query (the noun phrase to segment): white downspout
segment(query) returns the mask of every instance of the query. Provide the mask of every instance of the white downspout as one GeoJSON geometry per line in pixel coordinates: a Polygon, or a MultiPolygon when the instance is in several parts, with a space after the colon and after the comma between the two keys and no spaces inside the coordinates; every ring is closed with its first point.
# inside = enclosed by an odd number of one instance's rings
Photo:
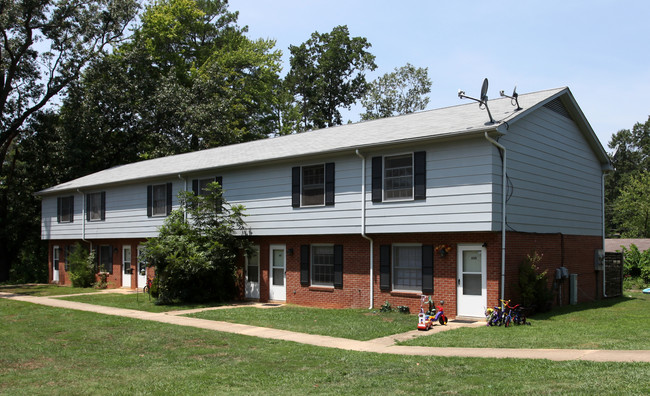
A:
{"type": "Polygon", "coordinates": [[[500,295],[502,300],[505,299],[504,288],[505,290],[505,269],[506,247],[506,200],[507,184],[506,171],[507,167],[506,158],[506,148],[488,135],[487,131],[485,131],[485,138],[496,147],[501,150],[503,154],[502,163],[502,222],[501,229],[502,227],[501,246],[501,288],[500,295]]]}
{"type": "MultiPolygon", "coordinates": [[[[603,172],[601,180],[601,197],[602,219],[602,247],[604,253],[605,251],[605,240],[606,236],[605,225],[605,172],[603,172]]],[[[602,287],[603,297],[606,298],[608,297],[606,293],[606,267],[604,261],[602,267],[603,268],[602,273],[603,283],[602,287]]]]}
{"type": "Polygon", "coordinates": [[[364,156],[356,148],[356,155],[361,158],[362,162],[361,173],[361,236],[370,242],[370,267],[369,271],[370,281],[370,304],[369,309],[374,309],[374,277],[373,272],[374,262],[373,258],[374,248],[374,243],[373,239],[367,236],[365,232],[366,224],[366,182],[365,171],[366,167],[365,163],[366,161],[364,156]]]}

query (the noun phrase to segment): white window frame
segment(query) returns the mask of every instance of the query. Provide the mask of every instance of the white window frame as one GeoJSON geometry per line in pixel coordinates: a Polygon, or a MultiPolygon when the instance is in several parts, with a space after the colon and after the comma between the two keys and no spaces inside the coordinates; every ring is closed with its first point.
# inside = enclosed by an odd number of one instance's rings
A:
{"type": "Polygon", "coordinates": [[[85,209],[89,212],[89,221],[102,221],[102,212],[104,209],[102,206],[102,192],[97,192],[95,193],[88,193],[89,199],[88,198],[89,207],[85,209]],[[97,209],[97,211],[94,211],[93,208],[97,209]]]}
{"type": "MultiPolygon", "coordinates": [[[[382,159],[382,187],[383,201],[388,201],[392,202],[399,201],[413,201],[414,199],[415,176],[414,161],[414,152],[404,153],[384,156],[382,159]],[[387,168],[387,161],[393,159],[401,157],[410,157],[410,197],[388,197],[386,192],[395,191],[407,190],[407,188],[394,188],[390,190],[387,189],[387,178],[388,180],[387,171],[395,169],[402,169],[400,168],[387,168]]],[[[406,176],[393,176],[389,178],[399,179],[408,177],[406,176]]]]}
{"type": "Polygon", "coordinates": [[[391,250],[391,282],[392,290],[397,292],[420,293],[422,292],[422,244],[411,244],[406,243],[402,244],[393,244],[391,250]],[[402,285],[397,285],[396,281],[398,278],[396,272],[402,269],[406,269],[408,268],[416,268],[417,272],[417,279],[419,279],[419,286],[415,286],[415,288],[406,288],[402,285]],[[399,248],[418,248],[419,259],[416,267],[413,266],[407,267],[399,265],[398,254],[399,248]]]}
{"type": "Polygon", "coordinates": [[[311,244],[310,247],[310,283],[312,286],[325,287],[330,287],[334,288],[334,263],[335,259],[334,244],[311,244]],[[315,255],[315,248],[323,248],[325,247],[331,249],[331,264],[316,264],[314,259],[315,255]],[[331,282],[324,282],[316,281],[314,277],[316,273],[314,265],[327,266],[331,267],[331,282]]]}
{"type": "Polygon", "coordinates": [[[74,219],[74,194],[69,196],[65,196],[59,198],[61,202],[60,208],[57,208],[58,212],[57,215],[58,219],[58,223],[72,223],[74,219]],[[64,219],[63,212],[65,207],[66,211],[72,206],[72,209],[68,215],[68,219],[64,219]],[[67,205],[64,204],[64,200],[70,199],[71,204],[67,205]]]}
{"type": "Polygon", "coordinates": [[[326,169],[325,162],[321,164],[316,164],[304,166],[301,166],[300,173],[301,182],[300,187],[301,207],[321,207],[326,206],[326,169]],[[305,182],[305,169],[312,168],[316,168],[318,166],[322,171],[322,183],[315,183],[307,185],[305,182]],[[305,186],[308,186],[308,189],[314,190],[319,189],[322,191],[321,196],[321,202],[309,204],[305,202],[304,198],[305,196],[305,186]]]}

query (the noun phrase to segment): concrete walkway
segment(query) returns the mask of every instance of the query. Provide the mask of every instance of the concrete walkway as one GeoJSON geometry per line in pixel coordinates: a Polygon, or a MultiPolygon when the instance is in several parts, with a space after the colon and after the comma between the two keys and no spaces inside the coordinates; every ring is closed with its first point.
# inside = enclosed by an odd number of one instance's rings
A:
{"type": "MultiPolygon", "coordinates": [[[[61,296],[43,297],[10,294],[0,292],[0,297],[8,299],[61,308],[70,309],[158,322],[270,339],[296,342],[309,345],[355,351],[402,355],[458,357],[544,359],[558,361],[579,360],[605,362],[650,362],[650,350],[587,350],[565,349],[528,349],[482,348],[432,347],[396,346],[395,341],[401,341],[420,336],[467,326],[482,326],[482,322],[470,324],[450,321],[447,326],[435,326],[427,332],[412,331],[368,341],[362,341],[326,336],[301,333],[283,330],[179,316],[196,310],[156,313],[95,305],[58,299],[61,296]]],[[[258,306],[264,306],[264,304],[248,304],[258,306]]]]}

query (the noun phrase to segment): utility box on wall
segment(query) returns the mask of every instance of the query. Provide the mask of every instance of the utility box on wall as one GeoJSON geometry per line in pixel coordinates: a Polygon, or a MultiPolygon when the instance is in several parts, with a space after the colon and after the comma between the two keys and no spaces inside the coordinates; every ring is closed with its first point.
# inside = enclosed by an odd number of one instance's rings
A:
{"type": "Polygon", "coordinates": [[[602,271],[604,270],[605,258],[605,253],[603,249],[596,249],[594,252],[594,260],[595,270],[598,271],[602,271]]]}

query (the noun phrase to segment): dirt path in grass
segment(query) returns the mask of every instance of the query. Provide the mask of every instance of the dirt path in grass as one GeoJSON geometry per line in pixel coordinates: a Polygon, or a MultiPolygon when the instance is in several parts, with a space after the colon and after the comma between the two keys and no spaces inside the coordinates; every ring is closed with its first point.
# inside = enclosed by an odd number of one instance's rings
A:
{"type": "MultiPolygon", "coordinates": [[[[650,350],[588,350],[566,349],[528,349],[482,348],[429,347],[395,345],[395,343],[421,335],[417,330],[368,341],[360,341],[334,337],[301,333],[283,330],[180,316],[187,311],[178,311],[162,313],[155,313],[62,300],[55,297],[41,297],[21,295],[0,292],[0,297],[8,299],[61,308],[70,309],[158,322],[270,339],[282,340],[323,347],[335,348],[344,350],[404,355],[458,357],[546,359],[556,361],[579,360],[605,362],[650,362],[650,350]]],[[[436,326],[430,332],[438,332],[466,326],[478,326],[482,323],[475,324],[451,321],[446,327],[436,326]]]]}

